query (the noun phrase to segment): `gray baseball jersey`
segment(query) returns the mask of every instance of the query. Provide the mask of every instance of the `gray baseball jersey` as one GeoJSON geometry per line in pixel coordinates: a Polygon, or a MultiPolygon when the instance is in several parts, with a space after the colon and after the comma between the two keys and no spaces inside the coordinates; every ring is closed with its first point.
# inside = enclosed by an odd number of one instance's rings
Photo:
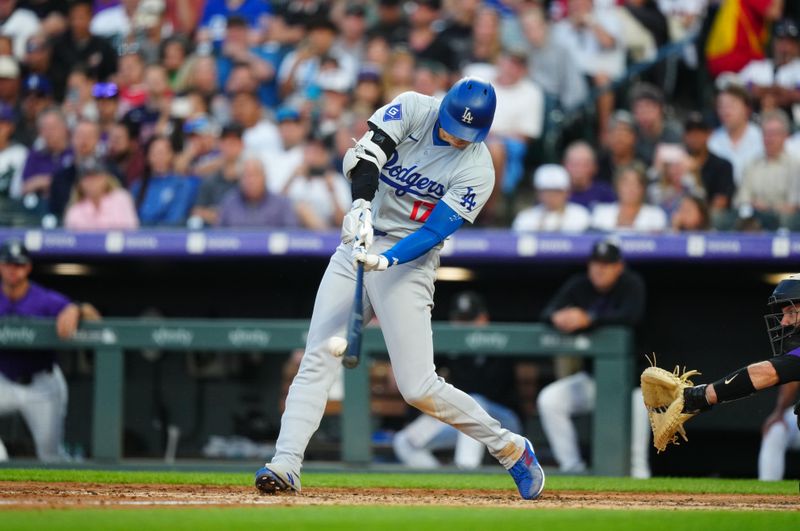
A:
{"type": "Polygon", "coordinates": [[[407,91],[375,112],[369,121],[390,136],[398,146],[381,170],[378,189],[372,207],[374,227],[396,237],[403,237],[417,230],[427,219],[434,206],[441,200],[472,224],[490,196],[494,185],[495,175],[489,151],[483,143],[472,143],[463,150],[454,149],[439,139],[436,126],[440,102],[434,98],[407,91]]]}

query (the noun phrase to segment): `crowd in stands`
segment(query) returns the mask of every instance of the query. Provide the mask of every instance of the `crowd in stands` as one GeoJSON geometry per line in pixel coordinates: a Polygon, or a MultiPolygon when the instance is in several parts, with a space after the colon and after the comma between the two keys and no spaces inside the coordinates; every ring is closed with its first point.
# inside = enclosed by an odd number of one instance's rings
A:
{"type": "Polygon", "coordinates": [[[371,113],[409,89],[439,98],[460,77],[473,74],[493,82],[499,100],[488,145],[496,171],[496,190],[478,223],[524,231],[660,231],[800,229],[800,74],[800,9],[785,0],[306,0],[1,0],[0,5],[0,225],[37,225],[81,230],[130,229],[149,226],[337,229],[350,203],[349,186],[340,171],[343,152],[364,133],[371,113]],[[563,126],[553,117],[577,114],[591,124],[585,134],[567,136],[551,154],[544,139],[563,126]],[[631,66],[654,60],[654,66],[631,78],[631,66]],[[678,53],[661,57],[671,45],[678,53]]]}

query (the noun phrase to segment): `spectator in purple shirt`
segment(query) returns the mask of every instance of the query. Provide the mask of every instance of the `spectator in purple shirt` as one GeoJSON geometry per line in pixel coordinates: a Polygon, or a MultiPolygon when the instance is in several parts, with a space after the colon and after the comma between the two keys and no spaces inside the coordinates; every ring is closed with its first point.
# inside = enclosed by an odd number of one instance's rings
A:
{"type": "Polygon", "coordinates": [[[71,165],[75,155],[70,147],[69,132],[65,118],[62,112],[54,107],[43,112],[37,120],[38,137],[43,141],[44,146],[30,152],[23,171],[23,194],[37,194],[41,196],[49,195],[52,178],[56,172],[71,165]]]}
{"type": "Polygon", "coordinates": [[[578,141],[569,145],[565,153],[563,165],[570,176],[572,192],[569,201],[582,205],[591,210],[597,203],[610,203],[616,201],[616,196],[612,187],[607,183],[595,179],[598,167],[595,151],[587,142],[578,141]]]}
{"type": "Polygon", "coordinates": [[[261,160],[257,158],[249,158],[243,162],[243,171],[239,188],[228,192],[221,202],[219,214],[219,227],[253,227],[286,228],[299,226],[294,206],[287,197],[267,192],[265,171],[261,160]]]}
{"type": "MultiPolygon", "coordinates": [[[[13,350],[5,349],[0,354],[0,414],[21,413],[27,424],[33,438],[38,458],[47,461],[59,460],[63,456],[62,445],[67,402],[67,386],[63,375],[56,362],[56,354],[52,351],[13,350]]],[[[55,319],[57,335],[62,338],[70,338],[77,329],[83,309],[61,294],[44,288],[28,279],[32,268],[30,254],[19,240],[8,240],[0,248],[0,317],[43,318],[55,319]]],[[[0,462],[8,458],[4,445],[0,442],[0,462]]]]}

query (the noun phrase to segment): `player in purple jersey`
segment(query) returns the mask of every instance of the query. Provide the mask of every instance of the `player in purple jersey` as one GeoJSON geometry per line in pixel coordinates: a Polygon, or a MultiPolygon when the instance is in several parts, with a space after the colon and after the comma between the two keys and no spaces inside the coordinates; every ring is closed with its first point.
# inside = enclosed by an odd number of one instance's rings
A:
{"type": "MultiPolygon", "coordinates": [[[[779,283],[768,300],[769,312],[764,315],[774,357],[770,359],[747,365],[712,383],[689,387],[684,390],[684,413],[695,413],[708,410],[715,404],[728,402],[749,396],[761,390],[786,383],[800,381],[800,274],[795,274],[779,283]]],[[[796,415],[800,409],[799,402],[795,407],[796,415]]]]}
{"type": "MultiPolygon", "coordinates": [[[[63,456],[61,447],[67,402],[67,388],[65,380],[56,362],[56,354],[51,350],[38,351],[4,349],[0,354],[0,415],[18,412],[23,416],[31,432],[39,459],[47,461],[59,460],[63,456]]],[[[10,318],[55,318],[57,332],[60,337],[67,338],[73,335],[78,326],[83,308],[72,302],[62,294],[47,289],[29,280],[32,267],[30,255],[22,243],[16,240],[8,240],[0,248],[0,320],[10,318]]],[[[0,440],[0,462],[8,458],[5,447],[0,440]]],[[[90,305],[86,305],[86,313],[97,313],[90,305]]]]}

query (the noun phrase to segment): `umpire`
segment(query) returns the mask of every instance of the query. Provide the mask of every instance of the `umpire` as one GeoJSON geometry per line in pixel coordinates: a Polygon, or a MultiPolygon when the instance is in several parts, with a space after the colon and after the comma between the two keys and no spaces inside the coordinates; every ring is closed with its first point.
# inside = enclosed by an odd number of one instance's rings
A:
{"type": "MultiPolygon", "coordinates": [[[[645,284],[638,274],[626,268],[619,245],[612,240],[600,240],[593,246],[586,273],[579,273],[569,279],[542,312],[542,320],[563,333],[571,333],[602,325],[636,326],[643,317],[645,301],[645,284]]],[[[560,379],[545,387],[538,396],[537,406],[545,433],[561,471],[571,473],[584,471],[586,466],[580,454],[577,434],[571,419],[571,415],[589,413],[596,407],[596,381],[584,369],[574,374],[560,379]]],[[[642,478],[650,477],[648,454],[650,431],[647,412],[643,405],[640,388],[635,388],[632,399],[631,476],[642,478]]]]}
{"type": "MultiPolygon", "coordinates": [[[[56,353],[51,350],[42,351],[22,350],[3,350],[0,354],[0,416],[19,412],[25,420],[33,438],[38,458],[44,461],[56,461],[63,457],[62,445],[68,395],[65,379],[56,362],[56,353]]],[[[28,279],[32,268],[30,254],[19,240],[7,240],[0,248],[0,319],[11,317],[32,318],[55,318],[57,334],[62,338],[72,337],[78,326],[81,315],[81,308],[59,293],[44,288],[28,279]]],[[[8,459],[5,447],[0,440],[0,461],[8,459]]]]}

